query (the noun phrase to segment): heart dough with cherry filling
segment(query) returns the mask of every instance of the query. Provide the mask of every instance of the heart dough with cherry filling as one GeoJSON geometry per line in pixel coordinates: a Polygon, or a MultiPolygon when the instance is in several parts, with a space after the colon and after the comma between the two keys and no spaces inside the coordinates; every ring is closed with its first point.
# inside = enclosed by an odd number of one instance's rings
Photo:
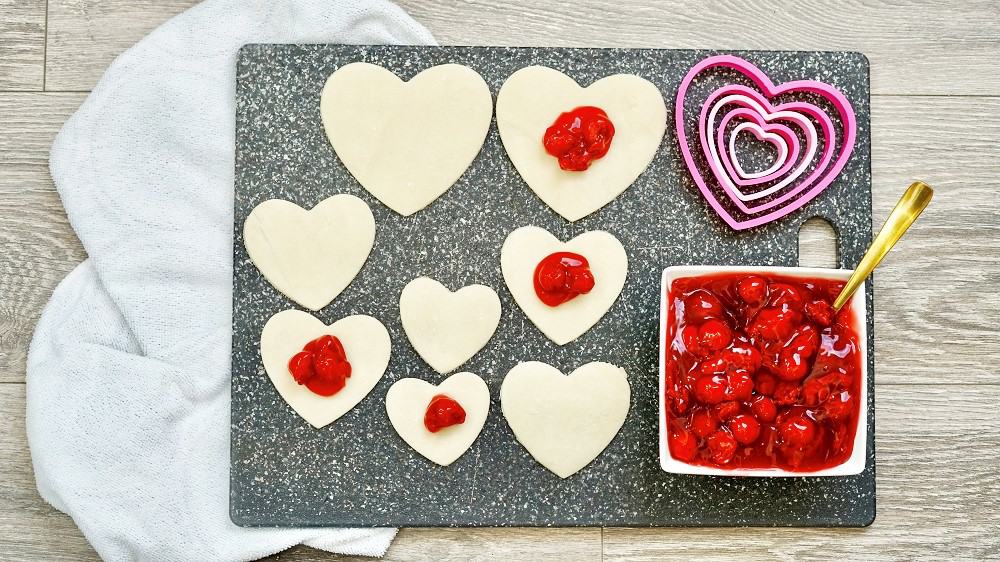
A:
{"type": "Polygon", "coordinates": [[[478,73],[463,65],[447,64],[425,69],[406,83],[382,67],[366,63],[351,63],[340,68],[328,78],[321,94],[320,111],[326,134],[341,161],[362,186],[387,206],[403,216],[408,216],[424,208],[440,196],[457,181],[479,153],[489,128],[492,116],[492,98],[488,86],[478,73]]]}
{"type": "Polygon", "coordinates": [[[265,371],[283,399],[306,421],[317,428],[328,425],[349,411],[368,395],[382,377],[388,365],[391,352],[390,336],[384,325],[375,318],[363,315],[347,316],[328,326],[308,313],[297,310],[286,310],[271,316],[261,333],[260,352],[265,371]],[[288,369],[289,360],[303,349],[306,344],[323,335],[336,336],[342,344],[348,361],[351,365],[351,374],[342,390],[331,396],[322,396],[297,383],[288,369]]]}
{"type": "Polygon", "coordinates": [[[263,202],[254,208],[245,221],[243,232],[244,244],[251,260],[270,283],[290,299],[315,312],[327,305],[347,287],[359,272],[370,254],[375,238],[375,221],[370,209],[364,201],[351,195],[339,194],[326,199],[308,211],[290,202],[276,199],[263,202]]]}
{"type": "Polygon", "coordinates": [[[541,362],[525,362],[516,366],[506,375],[500,390],[501,409],[516,438],[538,462],[561,478],[565,478],[579,471],[600,455],[613,439],[626,419],[630,404],[630,387],[625,370],[608,363],[594,362],[581,366],[567,376],[554,367],[541,362]]]}
{"type": "Polygon", "coordinates": [[[468,450],[481,432],[489,413],[490,397],[487,385],[479,376],[468,372],[462,372],[451,376],[436,386],[420,379],[405,378],[398,381],[388,390],[385,401],[387,414],[392,425],[402,439],[421,455],[442,466],[448,466],[468,450]],[[443,428],[434,434],[424,426],[424,417],[428,406],[434,396],[443,394],[455,400],[467,414],[463,423],[443,428]]]}
{"type": "Polygon", "coordinates": [[[506,283],[514,299],[530,320],[550,339],[558,345],[563,345],[579,337],[599,321],[616,301],[624,286],[628,268],[628,260],[624,247],[612,234],[604,231],[592,231],[581,234],[568,242],[562,242],[545,230],[534,226],[526,226],[513,231],[507,238],[501,250],[501,270],[506,283]],[[587,259],[595,280],[593,289],[555,307],[549,306],[542,302],[535,292],[534,273],[537,266],[545,257],[557,252],[572,252],[581,255],[587,259]]]}
{"type": "Polygon", "coordinates": [[[487,344],[497,329],[501,315],[501,305],[498,295],[492,288],[482,285],[470,285],[453,292],[437,281],[427,277],[420,277],[408,283],[401,293],[399,306],[402,326],[415,350],[437,372],[443,374],[451,371],[463,364],[487,344]]]}
{"type": "Polygon", "coordinates": [[[498,94],[496,113],[498,129],[506,152],[524,180],[540,199],[569,221],[575,221],[596,211],[610,202],[629,187],[648,166],[659,148],[666,126],[666,108],[661,92],[650,82],[637,76],[621,74],[605,77],[584,88],[563,73],[547,67],[531,66],[517,71],[506,80],[498,94]],[[547,153],[543,145],[545,132],[561,114],[583,106],[594,106],[604,110],[614,127],[615,133],[606,156],[595,160],[586,171],[567,171],[560,169],[557,158],[547,153]]]}

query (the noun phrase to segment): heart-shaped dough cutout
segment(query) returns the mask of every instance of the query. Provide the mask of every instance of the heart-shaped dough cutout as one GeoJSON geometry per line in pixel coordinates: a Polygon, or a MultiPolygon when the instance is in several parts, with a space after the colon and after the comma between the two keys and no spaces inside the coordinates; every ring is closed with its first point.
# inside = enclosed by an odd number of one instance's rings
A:
{"type": "Polygon", "coordinates": [[[628,268],[628,259],[624,248],[615,236],[605,231],[592,231],[584,233],[564,243],[542,228],[527,225],[516,230],[508,236],[501,250],[501,266],[503,277],[514,299],[530,320],[548,337],[558,345],[564,345],[585,333],[603,317],[618,297],[624,287],[628,268]],[[548,306],[537,297],[534,285],[534,271],[541,260],[555,252],[574,252],[587,258],[595,280],[595,286],[590,292],[554,307],[548,306]]]}
{"type": "Polygon", "coordinates": [[[250,258],[266,279],[278,290],[292,300],[314,312],[327,305],[347,287],[359,272],[370,254],[375,238],[375,221],[370,209],[364,201],[351,195],[339,194],[326,199],[308,211],[290,202],[276,199],[262,202],[253,209],[245,221],[243,232],[244,244],[250,258]]]}
{"type": "Polygon", "coordinates": [[[600,455],[613,439],[623,424],[629,411],[631,390],[624,370],[609,363],[594,362],[581,366],[567,376],[554,367],[541,362],[525,362],[516,366],[508,372],[501,386],[500,397],[502,412],[517,439],[538,462],[561,478],[565,478],[579,471],[600,455]]]}
{"type": "Polygon", "coordinates": [[[347,316],[328,326],[308,313],[297,310],[286,310],[271,316],[261,333],[260,352],[265,371],[283,399],[306,421],[317,428],[328,425],[350,410],[368,395],[384,374],[389,362],[391,351],[390,337],[384,325],[373,317],[362,315],[347,316]],[[311,341],[326,334],[337,336],[353,369],[345,387],[333,396],[319,396],[295,381],[288,368],[289,360],[311,341]]]}
{"type": "Polygon", "coordinates": [[[397,381],[389,390],[386,396],[386,410],[391,423],[402,439],[421,455],[442,466],[448,466],[468,450],[481,432],[489,413],[490,397],[487,385],[478,375],[463,371],[452,376],[436,386],[420,379],[406,378],[397,381]],[[467,414],[464,423],[444,428],[435,433],[430,432],[424,425],[424,417],[431,399],[438,394],[446,395],[459,403],[467,414]]]}
{"type": "Polygon", "coordinates": [[[447,64],[425,69],[406,83],[382,67],[366,63],[351,63],[340,68],[329,77],[322,91],[320,109],[326,134],[341,161],[362,186],[387,206],[403,216],[408,216],[426,207],[457,181],[479,153],[489,128],[492,116],[492,98],[488,86],[478,73],[463,65],[447,64]]]}
{"type": "Polygon", "coordinates": [[[539,198],[567,220],[574,221],[593,213],[613,200],[630,186],[649,165],[658,150],[666,128],[666,108],[662,95],[654,84],[638,76],[621,74],[605,77],[584,88],[563,73],[547,67],[531,66],[517,71],[506,80],[497,97],[496,117],[500,136],[507,153],[523,179],[539,198]],[[615,128],[615,134],[606,155],[594,161],[588,169],[582,172],[561,170],[555,157],[548,154],[543,147],[543,139],[546,129],[552,125],[560,114],[582,106],[595,106],[605,111],[615,128]]]}
{"type": "Polygon", "coordinates": [[[501,304],[498,295],[492,288],[482,285],[470,285],[453,292],[437,281],[427,277],[420,277],[408,283],[401,293],[399,306],[402,326],[415,350],[433,369],[442,374],[452,371],[467,361],[488,343],[498,327],[501,315],[501,304]]]}

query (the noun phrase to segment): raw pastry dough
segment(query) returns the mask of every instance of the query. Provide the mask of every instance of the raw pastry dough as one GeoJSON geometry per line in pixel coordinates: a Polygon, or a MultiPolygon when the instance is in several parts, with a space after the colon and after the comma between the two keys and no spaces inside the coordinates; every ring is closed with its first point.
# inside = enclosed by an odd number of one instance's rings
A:
{"type": "Polygon", "coordinates": [[[592,213],[609,203],[631,185],[650,163],[658,150],[666,127],[666,108],[661,92],[650,82],[637,76],[621,74],[605,77],[582,89],[573,79],[556,70],[540,66],[530,66],[517,71],[506,80],[497,97],[496,117],[500,136],[507,153],[525,182],[550,207],[569,221],[575,221],[592,213]],[[604,110],[614,125],[615,133],[608,154],[592,163],[589,169],[581,172],[560,170],[557,159],[545,152],[542,140],[546,130],[560,114],[581,106],[595,106],[604,110]]]}
{"type": "Polygon", "coordinates": [[[327,305],[349,285],[366,261],[374,244],[375,234],[375,220],[368,205],[359,198],[346,194],[339,194],[325,199],[308,212],[291,202],[275,199],[262,202],[254,208],[245,221],[243,234],[245,247],[250,258],[266,279],[278,290],[297,303],[315,312],[327,305]]]}
{"type": "Polygon", "coordinates": [[[575,339],[587,331],[603,317],[621,293],[626,279],[628,260],[624,247],[612,234],[604,231],[590,231],[564,243],[540,227],[526,226],[513,231],[507,238],[501,250],[501,266],[503,277],[514,299],[530,320],[548,337],[558,345],[563,345],[575,339]],[[561,251],[577,253],[587,258],[596,283],[592,291],[554,307],[544,304],[536,294],[533,281],[535,268],[541,260],[553,253],[561,251]]]}
{"type": "Polygon", "coordinates": [[[261,334],[260,351],[264,368],[278,392],[299,415],[314,427],[320,428],[334,421],[357,405],[374,387],[382,377],[388,365],[391,351],[390,337],[384,325],[373,317],[361,315],[347,316],[328,326],[308,313],[297,310],[286,310],[273,315],[265,325],[261,334]],[[325,334],[334,335],[341,341],[352,370],[345,387],[335,395],[326,397],[315,394],[303,385],[299,385],[288,371],[288,361],[309,342],[325,334]]]}
{"type": "Polygon", "coordinates": [[[488,343],[497,329],[501,315],[501,305],[498,295],[492,288],[482,285],[470,285],[453,292],[437,281],[427,277],[420,277],[408,283],[401,293],[399,306],[402,326],[415,350],[433,369],[442,374],[452,371],[467,361],[488,343]]]}
{"type": "Polygon", "coordinates": [[[448,466],[468,450],[480,433],[488,416],[490,401],[488,386],[480,377],[472,373],[462,372],[453,375],[437,386],[416,378],[404,378],[393,384],[386,396],[386,410],[391,423],[401,438],[420,454],[439,465],[448,466]],[[435,433],[428,431],[424,425],[424,416],[428,405],[433,397],[439,394],[444,394],[457,401],[466,412],[466,419],[464,423],[445,428],[435,433]]]}
{"type": "Polygon", "coordinates": [[[361,185],[391,209],[406,217],[429,205],[457,181],[479,153],[490,125],[492,114],[492,97],[487,85],[480,75],[468,67],[456,64],[445,64],[424,70],[406,83],[382,67],[366,63],[351,63],[340,68],[329,77],[322,91],[320,109],[327,136],[340,159],[361,185]]]}
{"type": "Polygon", "coordinates": [[[525,362],[514,367],[506,376],[501,386],[500,397],[502,412],[517,439],[537,461],[560,477],[565,478],[584,468],[604,450],[616,435],[626,418],[630,404],[630,387],[625,370],[608,363],[594,362],[582,366],[566,377],[558,369],[541,362],[525,362]]]}

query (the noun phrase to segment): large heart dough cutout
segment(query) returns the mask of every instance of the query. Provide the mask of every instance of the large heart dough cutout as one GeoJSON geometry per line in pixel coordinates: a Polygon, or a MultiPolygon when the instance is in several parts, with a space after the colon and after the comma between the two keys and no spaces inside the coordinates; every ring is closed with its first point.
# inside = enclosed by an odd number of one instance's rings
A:
{"type": "Polygon", "coordinates": [[[402,439],[421,455],[442,466],[450,465],[469,449],[480,433],[488,416],[490,397],[487,385],[479,376],[467,371],[453,375],[437,386],[416,378],[404,378],[393,384],[386,396],[386,410],[391,423],[402,439]],[[443,393],[458,402],[466,412],[466,418],[464,423],[451,426],[434,433],[427,430],[423,423],[426,410],[432,398],[443,393]]]}
{"type": "Polygon", "coordinates": [[[542,362],[525,362],[514,367],[506,376],[501,386],[500,397],[502,412],[517,439],[538,462],[562,478],[566,478],[588,465],[607,447],[623,425],[629,410],[631,390],[625,370],[608,363],[594,362],[581,366],[567,377],[557,369],[542,362]]]}
{"type": "Polygon", "coordinates": [[[259,204],[251,211],[244,224],[244,243],[250,258],[266,279],[278,290],[297,303],[315,312],[327,305],[349,285],[364,264],[373,246],[375,237],[375,220],[368,205],[359,198],[343,193],[326,199],[307,211],[288,201],[273,199],[259,204]]]}
{"type": "Polygon", "coordinates": [[[563,345],[579,337],[599,321],[615,302],[624,287],[628,268],[628,260],[624,247],[611,233],[591,230],[563,243],[541,227],[527,226],[516,230],[508,236],[501,250],[501,266],[503,277],[514,299],[530,320],[548,337],[558,345],[563,345]],[[540,261],[554,252],[574,252],[587,258],[596,283],[592,291],[554,307],[544,304],[537,296],[534,286],[534,271],[540,261]]]}
{"type": "Polygon", "coordinates": [[[368,395],[384,374],[389,362],[391,347],[389,334],[381,322],[369,316],[357,315],[346,317],[328,326],[308,313],[297,310],[286,310],[271,316],[261,333],[260,352],[265,371],[283,399],[307,422],[318,428],[328,425],[350,410],[368,395]],[[326,397],[315,394],[295,381],[288,369],[288,361],[309,342],[325,334],[336,336],[341,342],[353,370],[345,387],[334,395],[326,397]]]}
{"type": "Polygon", "coordinates": [[[605,77],[585,88],[581,87],[571,78],[556,70],[540,66],[530,66],[517,71],[506,80],[498,94],[496,112],[498,129],[505,149],[523,179],[539,198],[567,220],[574,221],[593,213],[613,200],[633,183],[650,163],[659,147],[666,128],[666,108],[661,92],[650,82],[637,76],[621,74],[605,77]],[[615,133],[608,154],[592,163],[589,169],[581,172],[560,170],[557,159],[545,152],[543,138],[546,130],[560,114],[581,106],[595,106],[604,110],[614,125],[615,133]]]}
{"type": "Polygon", "coordinates": [[[430,204],[458,180],[480,151],[490,125],[492,114],[492,97],[487,85],[480,75],[468,67],[456,64],[445,64],[424,70],[406,83],[382,67],[366,63],[351,63],[340,68],[329,77],[322,91],[320,109],[325,131],[338,157],[362,186],[387,206],[403,216],[409,216],[430,204]]]}
{"type": "Polygon", "coordinates": [[[437,281],[427,277],[420,277],[408,283],[401,293],[399,306],[402,326],[415,350],[433,369],[442,374],[452,371],[467,361],[488,343],[498,327],[501,315],[501,305],[498,295],[492,288],[482,285],[470,285],[453,292],[437,281]]]}

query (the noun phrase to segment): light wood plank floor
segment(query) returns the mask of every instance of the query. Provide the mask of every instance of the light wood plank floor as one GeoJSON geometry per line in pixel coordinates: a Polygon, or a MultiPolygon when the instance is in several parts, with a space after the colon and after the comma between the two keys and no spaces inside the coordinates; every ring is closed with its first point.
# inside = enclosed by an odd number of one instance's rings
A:
{"type": "MultiPolygon", "coordinates": [[[[739,559],[1000,559],[1000,429],[996,412],[1000,397],[1000,122],[1000,74],[994,68],[1000,53],[1000,2],[989,0],[900,2],[804,0],[739,0],[656,2],[641,0],[578,0],[571,17],[549,3],[406,0],[401,3],[444,44],[858,50],[872,62],[872,123],[875,216],[879,223],[910,180],[920,178],[938,188],[933,205],[876,276],[878,517],[872,528],[857,530],[805,529],[403,529],[387,555],[392,560],[543,559],[588,560],[739,559]]],[[[86,560],[98,558],[69,518],[43,503],[35,488],[24,432],[24,370],[27,344],[42,308],[60,279],[87,255],[68,224],[47,169],[48,145],[61,124],[76,108],[113,58],[161,22],[193,4],[193,0],[0,0],[0,418],[0,560],[86,560]]],[[[831,262],[832,233],[820,222],[803,229],[803,259],[822,265],[831,262]]],[[[344,559],[298,547],[273,559],[316,560],[344,559]]]]}

